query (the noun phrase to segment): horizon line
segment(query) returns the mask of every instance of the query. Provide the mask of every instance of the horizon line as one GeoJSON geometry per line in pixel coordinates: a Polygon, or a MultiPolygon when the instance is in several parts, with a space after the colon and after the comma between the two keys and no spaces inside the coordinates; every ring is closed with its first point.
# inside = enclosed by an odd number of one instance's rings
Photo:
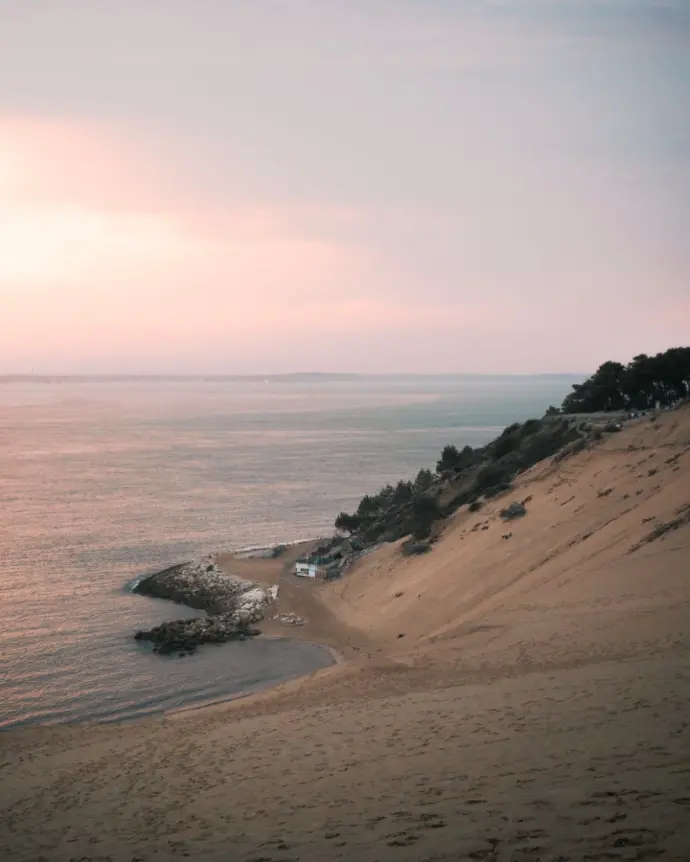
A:
{"type": "Polygon", "coordinates": [[[232,373],[104,373],[94,374],[70,373],[0,373],[0,382],[28,381],[35,382],[76,381],[192,381],[269,381],[291,379],[318,379],[343,380],[395,378],[417,379],[436,378],[481,378],[586,377],[590,372],[526,372],[522,373],[502,372],[380,372],[376,373],[358,372],[330,372],[305,371],[301,372],[259,373],[236,374],[232,373]]]}

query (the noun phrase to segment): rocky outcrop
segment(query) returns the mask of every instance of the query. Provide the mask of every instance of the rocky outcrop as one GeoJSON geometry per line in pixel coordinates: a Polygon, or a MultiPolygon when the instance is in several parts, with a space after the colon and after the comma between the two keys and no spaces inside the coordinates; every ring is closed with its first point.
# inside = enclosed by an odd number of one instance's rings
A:
{"type": "Polygon", "coordinates": [[[163,655],[176,653],[181,657],[194,652],[198,646],[207,643],[222,643],[232,640],[244,640],[248,637],[260,634],[260,630],[252,627],[247,623],[239,622],[232,616],[220,615],[167,622],[146,631],[139,631],[134,635],[135,639],[149,641],[154,644],[153,651],[163,655]]]}
{"type": "Polygon", "coordinates": [[[266,607],[277,598],[278,586],[265,588],[252,582],[224,572],[217,567],[211,557],[201,561],[188,563],[171,567],[142,580],[134,586],[133,592],[152,597],[167,599],[192,608],[206,611],[207,616],[164,623],[151,629],[137,632],[134,639],[149,641],[154,644],[154,651],[163,654],[177,653],[183,655],[190,653],[203,643],[221,643],[231,640],[241,640],[261,632],[252,626],[263,619],[266,607]]]}

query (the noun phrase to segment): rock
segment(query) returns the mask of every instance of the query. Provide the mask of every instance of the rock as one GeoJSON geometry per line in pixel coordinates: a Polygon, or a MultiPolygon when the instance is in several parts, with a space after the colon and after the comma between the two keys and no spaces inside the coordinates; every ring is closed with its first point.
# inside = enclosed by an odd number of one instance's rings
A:
{"type": "Polygon", "coordinates": [[[203,643],[223,643],[233,639],[242,640],[261,633],[250,625],[263,619],[266,606],[277,598],[277,587],[264,588],[250,581],[222,572],[213,564],[206,560],[172,567],[143,580],[133,589],[136,593],[169,599],[207,612],[207,617],[166,622],[147,631],[139,631],[134,635],[134,639],[152,642],[154,652],[164,655],[176,652],[180,655],[191,654],[203,643]]]}
{"type": "Polygon", "coordinates": [[[527,514],[527,510],[524,504],[516,501],[514,502],[500,512],[500,517],[505,520],[510,520],[524,516],[527,514]]]}
{"type": "Polygon", "coordinates": [[[300,617],[293,613],[282,613],[274,616],[273,619],[285,625],[296,626],[303,626],[307,621],[306,619],[300,617]]]}
{"type": "Polygon", "coordinates": [[[164,623],[148,631],[142,632],[142,638],[154,643],[154,652],[164,655],[176,652],[181,655],[193,653],[199,645],[206,643],[222,643],[232,640],[244,640],[248,637],[260,634],[260,630],[251,628],[243,623],[239,623],[230,615],[216,617],[196,618],[168,623],[164,623]]]}

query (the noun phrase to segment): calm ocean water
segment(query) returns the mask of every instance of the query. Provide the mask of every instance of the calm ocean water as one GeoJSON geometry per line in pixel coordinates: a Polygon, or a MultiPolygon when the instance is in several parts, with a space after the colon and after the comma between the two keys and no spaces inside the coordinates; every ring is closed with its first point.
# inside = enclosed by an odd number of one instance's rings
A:
{"type": "Polygon", "coordinates": [[[161,659],[131,639],[134,630],[185,614],[184,608],[130,594],[126,585],[137,577],[204,553],[327,534],[338,511],[354,507],[363,494],[434,463],[446,442],[475,445],[489,440],[508,423],[541,414],[550,403],[560,403],[573,381],[565,378],[459,378],[286,381],[165,381],[63,382],[0,381],[0,727],[39,722],[125,719],[220,698],[328,664],[325,652],[296,642],[255,641],[205,648],[186,660],[161,659]]]}

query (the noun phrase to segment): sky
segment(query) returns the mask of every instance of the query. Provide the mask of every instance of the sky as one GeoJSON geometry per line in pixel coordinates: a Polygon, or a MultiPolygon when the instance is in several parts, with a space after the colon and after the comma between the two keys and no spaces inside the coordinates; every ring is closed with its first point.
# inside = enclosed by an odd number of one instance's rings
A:
{"type": "Polygon", "coordinates": [[[227,373],[334,372],[497,373],[590,372],[603,361],[690,344],[690,2],[681,0],[185,0],[0,0],[0,373],[227,373]]]}

